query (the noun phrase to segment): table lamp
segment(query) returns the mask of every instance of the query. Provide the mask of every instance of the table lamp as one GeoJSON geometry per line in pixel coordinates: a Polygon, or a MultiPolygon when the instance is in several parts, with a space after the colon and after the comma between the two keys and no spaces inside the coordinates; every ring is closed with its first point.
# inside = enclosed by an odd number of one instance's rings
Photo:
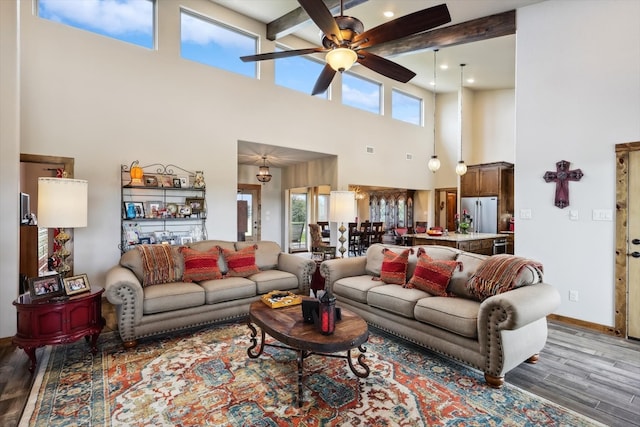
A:
{"type": "Polygon", "coordinates": [[[71,255],[71,251],[65,245],[72,237],[63,229],[68,228],[78,228],[87,226],[88,191],[88,181],[84,180],[61,178],[53,178],[39,177],[38,182],[38,208],[37,212],[39,228],[60,228],[59,233],[53,237],[58,246],[54,254],[60,262],[56,269],[64,278],[72,269],[66,259],[71,255]]]}
{"type": "Polygon", "coordinates": [[[355,197],[355,192],[351,191],[331,191],[329,207],[330,208],[329,217],[329,221],[341,223],[338,230],[340,233],[340,238],[337,240],[341,243],[339,250],[342,259],[343,258],[346,251],[344,244],[346,240],[344,233],[346,229],[343,223],[351,221],[355,218],[356,214],[355,197]]]}

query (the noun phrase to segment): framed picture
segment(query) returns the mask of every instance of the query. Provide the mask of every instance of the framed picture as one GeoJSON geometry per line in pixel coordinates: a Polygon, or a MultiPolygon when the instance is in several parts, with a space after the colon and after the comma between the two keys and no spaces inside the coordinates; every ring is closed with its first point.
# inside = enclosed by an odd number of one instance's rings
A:
{"type": "Polygon", "coordinates": [[[158,182],[161,187],[172,187],[174,186],[173,181],[173,176],[171,175],[158,175],[158,182]]]}
{"type": "Polygon", "coordinates": [[[192,209],[190,205],[180,205],[179,208],[179,214],[183,217],[190,217],[192,213],[192,209]]]}
{"type": "Polygon", "coordinates": [[[139,240],[139,244],[151,244],[151,237],[140,237],[139,240]]]}
{"type": "Polygon", "coordinates": [[[154,175],[146,175],[146,173],[143,177],[144,185],[148,187],[157,187],[158,185],[158,181],[156,176],[154,175]]]}
{"type": "Polygon", "coordinates": [[[191,236],[181,236],[180,241],[181,244],[183,245],[188,244],[193,242],[193,237],[191,236]]]}
{"type": "Polygon", "coordinates": [[[313,252],[312,255],[312,260],[319,262],[323,261],[325,258],[325,253],[323,252],[313,252]]]}
{"type": "Polygon", "coordinates": [[[189,186],[189,176],[183,175],[179,175],[178,177],[180,181],[181,185],[181,188],[188,188],[189,186]]]}
{"type": "Polygon", "coordinates": [[[156,218],[161,217],[161,211],[163,207],[163,203],[160,201],[149,201],[145,202],[145,213],[147,218],[156,218]]]}
{"type": "Polygon", "coordinates": [[[54,297],[64,296],[64,290],[60,274],[58,274],[29,278],[28,284],[29,286],[29,291],[32,299],[46,299],[54,297]]]}
{"type": "Polygon", "coordinates": [[[124,218],[129,219],[144,218],[145,214],[144,207],[142,202],[123,202],[124,206],[124,218]]]}
{"type": "Polygon", "coordinates": [[[86,274],[82,274],[63,279],[64,287],[65,291],[67,295],[72,295],[76,294],[90,291],[90,286],[88,278],[86,274]]]}
{"type": "Polygon", "coordinates": [[[173,178],[173,187],[176,188],[180,188],[182,187],[180,178],[173,178]]]}
{"type": "Polygon", "coordinates": [[[185,204],[190,206],[191,208],[191,213],[194,214],[199,214],[203,212],[205,207],[205,199],[203,198],[197,198],[193,197],[195,198],[186,198],[185,203],[185,204]]]}

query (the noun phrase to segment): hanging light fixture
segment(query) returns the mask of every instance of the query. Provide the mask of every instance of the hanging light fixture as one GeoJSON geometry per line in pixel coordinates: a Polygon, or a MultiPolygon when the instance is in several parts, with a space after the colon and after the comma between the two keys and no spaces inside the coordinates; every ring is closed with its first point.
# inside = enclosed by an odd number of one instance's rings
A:
{"type": "Polygon", "coordinates": [[[441,164],[436,153],[436,68],[437,64],[436,57],[438,49],[434,49],[433,58],[434,56],[433,65],[433,124],[433,154],[428,163],[428,168],[434,173],[439,169],[441,164]]]}
{"type": "Polygon", "coordinates": [[[463,109],[463,70],[466,64],[460,64],[460,96],[459,109],[460,131],[460,159],[457,165],[455,170],[457,175],[461,176],[467,173],[467,166],[462,158],[463,136],[463,119],[462,115],[463,109]]]}
{"type": "Polygon", "coordinates": [[[257,180],[262,183],[265,183],[270,181],[272,177],[270,173],[269,166],[267,166],[266,161],[266,156],[262,156],[263,161],[263,165],[259,167],[259,171],[256,175],[257,180]]]}

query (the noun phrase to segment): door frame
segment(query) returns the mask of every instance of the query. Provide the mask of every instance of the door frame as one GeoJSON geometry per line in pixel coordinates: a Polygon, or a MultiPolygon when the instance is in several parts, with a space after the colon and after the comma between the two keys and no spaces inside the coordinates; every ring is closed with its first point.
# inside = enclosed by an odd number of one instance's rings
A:
{"type": "Polygon", "coordinates": [[[257,193],[256,200],[254,201],[256,208],[256,212],[252,212],[252,216],[253,220],[256,225],[255,230],[255,234],[254,238],[256,242],[261,240],[261,192],[262,186],[258,184],[245,184],[237,183],[237,189],[241,191],[254,191],[257,193]]]}
{"type": "MultiPolygon", "coordinates": [[[[443,188],[434,188],[434,217],[433,226],[439,226],[443,228],[448,228],[449,223],[455,219],[453,218],[449,218],[449,214],[450,206],[447,205],[447,195],[451,194],[455,195],[456,202],[458,199],[458,187],[447,187],[443,188]],[[445,210],[445,222],[444,226],[440,224],[440,216],[439,211],[443,209],[445,210]],[[442,200],[441,196],[441,192],[445,192],[445,200],[442,200]]],[[[454,212],[457,212],[457,201],[454,207],[454,212]]],[[[453,228],[449,230],[453,232],[453,228]]]]}
{"type": "Polygon", "coordinates": [[[615,145],[616,163],[616,219],[615,270],[615,324],[613,332],[616,336],[628,338],[628,330],[627,326],[628,314],[628,301],[627,297],[628,281],[628,258],[627,254],[628,246],[628,228],[627,224],[628,218],[628,205],[629,201],[628,186],[629,188],[628,179],[629,152],[640,150],[640,141],[618,144],[615,145]]]}

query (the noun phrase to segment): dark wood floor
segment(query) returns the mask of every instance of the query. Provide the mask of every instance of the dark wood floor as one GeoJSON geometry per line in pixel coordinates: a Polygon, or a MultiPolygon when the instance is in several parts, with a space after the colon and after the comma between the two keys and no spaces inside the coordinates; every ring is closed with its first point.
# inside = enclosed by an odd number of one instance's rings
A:
{"type": "MultiPolygon", "coordinates": [[[[549,339],[537,365],[532,365],[524,363],[506,375],[507,382],[611,426],[640,426],[640,342],[626,340],[555,322],[549,322],[549,339]]],[[[22,351],[11,346],[10,340],[4,340],[0,348],[0,426],[11,427],[16,426],[28,397],[33,377],[28,371],[28,359],[22,351]]],[[[37,356],[43,352],[39,348],[37,356]]]]}

